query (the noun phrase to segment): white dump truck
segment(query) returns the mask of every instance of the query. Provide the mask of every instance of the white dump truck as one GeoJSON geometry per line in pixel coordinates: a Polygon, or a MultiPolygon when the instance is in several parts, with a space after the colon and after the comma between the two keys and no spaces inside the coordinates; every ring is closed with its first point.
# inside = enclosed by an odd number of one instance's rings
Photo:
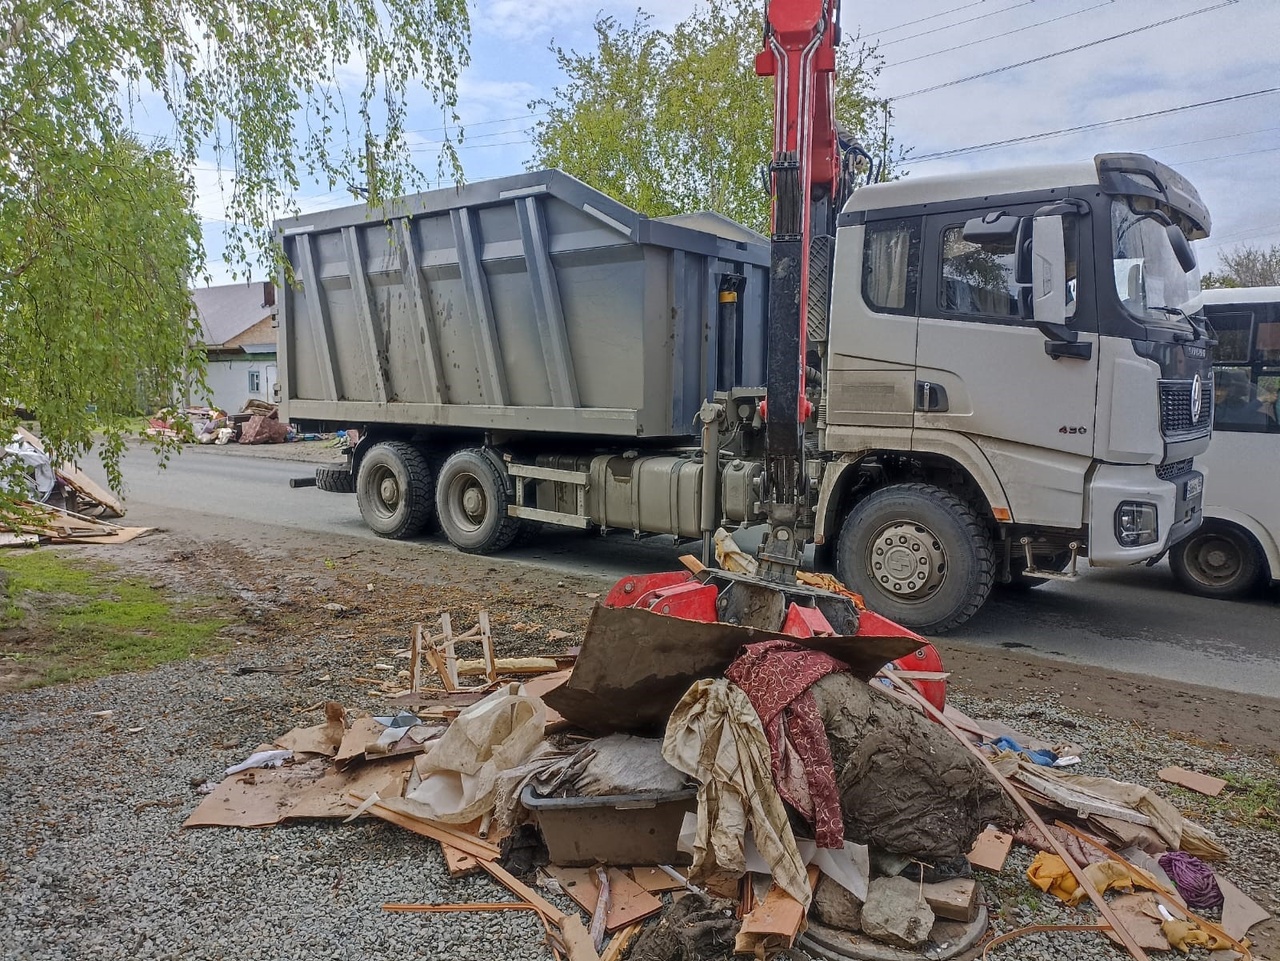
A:
{"type": "MultiPolygon", "coordinates": [[[[1209,447],[1215,386],[1192,241],[1209,235],[1210,217],[1194,188],[1172,169],[1139,154],[1103,154],[1085,162],[873,184],[859,188],[832,212],[834,235],[813,237],[802,372],[803,500],[782,535],[814,542],[817,557],[882,615],[923,632],[944,632],[974,615],[996,583],[1030,586],[1074,574],[1078,562],[1117,567],[1157,557],[1200,526],[1203,480],[1193,461],[1209,447]]],[[[293,274],[282,280],[278,323],[282,417],[360,431],[348,464],[317,474],[322,489],[354,493],[365,522],[383,537],[411,538],[436,525],[462,551],[499,552],[532,524],[710,540],[715,529],[763,522],[770,240],[716,215],[648,219],[559,171],[542,171],[404,198],[381,210],[355,206],[285,220],[278,228],[293,274]]]]}

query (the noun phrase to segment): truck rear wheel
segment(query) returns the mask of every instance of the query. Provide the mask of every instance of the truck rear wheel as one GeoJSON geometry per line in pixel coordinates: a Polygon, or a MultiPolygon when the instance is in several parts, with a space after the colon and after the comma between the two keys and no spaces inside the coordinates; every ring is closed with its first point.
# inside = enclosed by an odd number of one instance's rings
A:
{"type": "Polygon", "coordinates": [[[433,508],[434,478],[423,453],[411,444],[401,441],[385,441],[376,444],[366,453],[361,461],[356,481],[356,494],[360,513],[368,527],[380,536],[392,539],[403,539],[419,535],[430,521],[433,508]]]}
{"type": "Polygon", "coordinates": [[[1176,579],[1185,591],[1199,596],[1220,599],[1232,599],[1245,596],[1257,589],[1263,578],[1266,562],[1251,536],[1235,525],[1213,520],[1205,520],[1199,529],[1170,549],[1170,564],[1176,579]]]}
{"type": "Polygon", "coordinates": [[[889,486],[874,491],[855,505],[842,526],[836,549],[837,574],[846,585],[863,596],[870,609],[922,633],[941,634],[967,621],[984,604],[994,584],[995,570],[990,533],[975,511],[955,494],[927,484],[909,483],[889,486]]]}
{"type": "Polygon", "coordinates": [[[487,554],[503,550],[511,545],[522,529],[520,520],[507,514],[513,499],[506,475],[483,450],[466,448],[453,454],[444,464],[437,479],[436,510],[440,526],[448,539],[458,549],[468,553],[487,554]]]}

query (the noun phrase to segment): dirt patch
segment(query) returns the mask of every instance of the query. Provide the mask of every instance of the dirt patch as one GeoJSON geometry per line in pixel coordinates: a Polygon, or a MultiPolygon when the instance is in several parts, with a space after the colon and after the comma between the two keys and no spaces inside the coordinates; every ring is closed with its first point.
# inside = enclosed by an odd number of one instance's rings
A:
{"type": "Polygon", "coordinates": [[[936,642],[954,686],[976,697],[1022,701],[1046,692],[1057,695],[1062,705],[1080,712],[1133,722],[1207,746],[1233,747],[1253,754],[1277,756],[1276,730],[1280,730],[1280,700],[1167,681],[1045,659],[1016,652],[1002,653],[944,640],[936,642]]]}

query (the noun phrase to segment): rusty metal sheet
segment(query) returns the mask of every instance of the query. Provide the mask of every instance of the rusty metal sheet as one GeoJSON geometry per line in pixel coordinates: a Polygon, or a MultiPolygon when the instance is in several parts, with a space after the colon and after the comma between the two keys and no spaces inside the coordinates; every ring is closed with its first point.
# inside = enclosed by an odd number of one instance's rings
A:
{"type": "Polygon", "coordinates": [[[544,695],[544,701],[571,723],[592,731],[652,733],[662,730],[673,708],[695,680],[720,675],[732,662],[743,645],[781,637],[829,654],[845,663],[853,675],[864,680],[874,676],[885,664],[920,649],[925,642],[913,635],[868,637],[848,636],[797,638],[770,631],[715,622],[689,621],[634,608],[612,608],[595,605],[577,661],[567,682],[544,695]]]}

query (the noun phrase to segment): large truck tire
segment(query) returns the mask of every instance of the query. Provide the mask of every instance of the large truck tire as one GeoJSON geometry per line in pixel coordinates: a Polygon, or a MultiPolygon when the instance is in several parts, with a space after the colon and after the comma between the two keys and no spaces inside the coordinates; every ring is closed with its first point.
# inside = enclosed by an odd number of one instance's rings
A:
{"type": "Polygon", "coordinates": [[[420,534],[430,521],[433,509],[433,475],[422,452],[411,444],[401,441],[383,441],[372,446],[362,458],[356,481],[357,502],[362,517],[369,528],[380,536],[392,539],[406,539],[420,534]]]}
{"type": "Polygon", "coordinates": [[[1266,572],[1266,560],[1250,534],[1235,525],[1209,518],[1194,532],[1172,548],[1169,555],[1170,565],[1177,581],[1185,591],[1199,596],[1218,599],[1233,599],[1248,596],[1259,588],[1266,572]]]}
{"type": "Polygon", "coordinates": [[[837,575],[846,585],[863,596],[870,609],[923,634],[943,634],[968,620],[980,609],[990,593],[996,576],[991,534],[974,509],[950,491],[922,483],[894,484],[874,491],[854,506],[842,526],[836,549],[837,575]]]}
{"type": "Polygon", "coordinates": [[[508,475],[481,449],[462,449],[448,458],[438,473],[436,491],[436,513],[440,527],[450,542],[465,553],[489,554],[509,548],[520,533],[522,526],[519,519],[508,515],[508,507],[513,501],[508,475]]]}
{"type": "Polygon", "coordinates": [[[356,492],[356,478],[348,466],[327,466],[317,467],[315,473],[316,487],[321,490],[334,493],[351,494],[356,492]]]}

